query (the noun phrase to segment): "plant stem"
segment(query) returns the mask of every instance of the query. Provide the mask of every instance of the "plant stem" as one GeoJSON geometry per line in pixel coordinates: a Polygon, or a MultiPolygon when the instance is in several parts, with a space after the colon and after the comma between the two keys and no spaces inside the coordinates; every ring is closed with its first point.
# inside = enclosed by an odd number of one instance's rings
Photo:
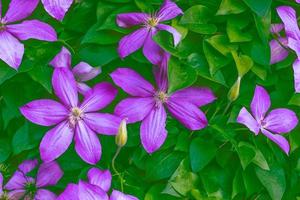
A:
{"type": "Polygon", "coordinates": [[[223,113],[223,115],[225,115],[230,107],[232,102],[233,101],[229,101],[223,113]]]}
{"type": "Polygon", "coordinates": [[[71,45],[69,45],[66,41],[62,40],[58,40],[58,42],[60,42],[64,45],[70,50],[72,51],[72,54],[75,54],[75,50],[73,49],[71,45]]]}
{"type": "Polygon", "coordinates": [[[117,170],[115,166],[115,161],[120,152],[122,147],[118,147],[118,148],[112,160],[112,166],[114,172],[116,172],[114,173],[118,175],[120,181],[121,189],[122,193],[124,190],[123,182],[123,178],[122,176],[117,170]]]}

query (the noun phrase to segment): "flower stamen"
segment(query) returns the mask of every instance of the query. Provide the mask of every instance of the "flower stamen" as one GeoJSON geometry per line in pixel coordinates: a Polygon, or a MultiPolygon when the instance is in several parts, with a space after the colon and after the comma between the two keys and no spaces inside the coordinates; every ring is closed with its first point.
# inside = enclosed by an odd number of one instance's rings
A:
{"type": "Polygon", "coordinates": [[[71,110],[70,117],[69,115],[69,120],[70,124],[74,127],[78,122],[79,121],[83,118],[83,111],[77,107],[73,107],[71,110]]]}

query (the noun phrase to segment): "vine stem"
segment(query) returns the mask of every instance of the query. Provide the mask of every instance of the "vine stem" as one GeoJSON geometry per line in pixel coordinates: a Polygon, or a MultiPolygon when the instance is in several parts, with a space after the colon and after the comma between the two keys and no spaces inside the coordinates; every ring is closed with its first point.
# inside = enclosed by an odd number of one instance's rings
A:
{"type": "Polygon", "coordinates": [[[70,50],[72,51],[72,54],[75,54],[75,51],[72,46],[67,43],[66,41],[62,40],[58,40],[58,42],[60,42],[64,45],[70,50]]]}
{"type": "Polygon", "coordinates": [[[122,147],[119,146],[117,149],[117,150],[112,160],[112,166],[114,172],[116,172],[114,173],[118,175],[120,182],[121,187],[121,191],[124,192],[123,179],[122,175],[118,172],[115,166],[115,161],[120,152],[122,147]]]}
{"type": "Polygon", "coordinates": [[[232,101],[229,101],[223,113],[223,115],[225,115],[230,107],[232,103],[232,101]]]}

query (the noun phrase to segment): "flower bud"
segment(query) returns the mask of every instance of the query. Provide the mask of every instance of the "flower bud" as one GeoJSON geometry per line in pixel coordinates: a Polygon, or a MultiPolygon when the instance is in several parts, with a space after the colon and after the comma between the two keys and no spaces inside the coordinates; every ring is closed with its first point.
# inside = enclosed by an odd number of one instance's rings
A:
{"type": "Polygon", "coordinates": [[[241,76],[240,78],[239,76],[237,80],[231,88],[228,94],[228,97],[229,101],[233,102],[234,101],[238,98],[240,89],[241,76]]]}
{"type": "Polygon", "coordinates": [[[115,141],[116,143],[119,147],[123,147],[127,142],[127,128],[126,119],[123,119],[120,124],[118,131],[118,133],[115,138],[115,141]]]}

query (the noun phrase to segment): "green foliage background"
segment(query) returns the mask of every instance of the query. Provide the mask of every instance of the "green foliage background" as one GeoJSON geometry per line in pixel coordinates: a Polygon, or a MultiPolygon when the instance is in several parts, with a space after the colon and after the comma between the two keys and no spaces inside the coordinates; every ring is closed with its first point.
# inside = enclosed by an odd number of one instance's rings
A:
{"type": "MultiPolygon", "coordinates": [[[[287,59],[275,65],[269,66],[270,54],[269,41],[272,37],[269,32],[271,22],[280,22],[275,9],[278,5],[291,5],[299,11],[300,6],[293,1],[271,0],[179,0],[175,2],[184,10],[184,14],[170,22],[184,36],[182,41],[176,49],[172,43],[172,36],[166,32],[161,32],[155,36],[155,41],[163,48],[172,54],[169,69],[170,88],[174,91],[192,85],[210,87],[218,97],[217,101],[203,108],[209,120],[208,127],[200,131],[190,132],[169,116],[167,122],[168,137],[163,147],[152,155],[148,155],[141,146],[139,136],[139,124],[128,125],[129,140],[117,159],[116,167],[123,173],[125,181],[125,192],[146,200],[201,199],[224,199],[287,200],[300,199],[300,140],[299,127],[295,129],[287,136],[291,145],[291,153],[288,157],[274,144],[262,135],[255,136],[246,128],[236,123],[236,117],[241,107],[250,105],[255,84],[263,85],[270,93],[273,107],[288,107],[299,113],[300,95],[294,94],[292,63],[296,57],[291,53],[287,59]],[[236,92],[240,85],[240,93],[236,92]],[[239,86],[238,76],[241,80],[239,86]]],[[[26,121],[17,108],[32,100],[44,98],[55,98],[52,92],[51,79],[53,69],[48,64],[64,45],[71,50],[73,55],[73,66],[80,61],[85,61],[94,66],[102,66],[103,72],[95,79],[91,81],[90,85],[103,81],[111,81],[109,74],[118,67],[131,67],[153,82],[151,66],[140,51],[121,61],[117,54],[117,45],[120,38],[133,30],[119,28],[115,23],[115,18],[118,13],[134,11],[153,12],[160,6],[162,0],[79,0],[73,5],[62,23],[53,20],[44,10],[41,4],[30,18],[39,19],[52,25],[59,34],[59,41],[55,43],[44,42],[33,40],[25,41],[25,55],[19,71],[15,71],[0,60],[0,162],[6,165],[5,175],[7,179],[24,159],[39,157],[38,145],[48,128],[38,126],[26,121]]],[[[66,187],[67,183],[86,178],[86,173],[90,166],[81,161],[71,146],[68,151],[57,160],[66,174],[52,190],[59,193],[66,187]]],[[[104,169],[111,168],[111,161],[116,149],[113,136],[101,136],[103,155],[97,166],[104,169]]],[[[125,97],[125,93],[120,90],[117,98],[107,111],[112,112],[115,104],[125,97]]],[[[114,176],[114,188],[120,188],[118,177],[114,176]]],[[[8,7],[9,0],[3,0],[4,10],[8,7]]]]}

